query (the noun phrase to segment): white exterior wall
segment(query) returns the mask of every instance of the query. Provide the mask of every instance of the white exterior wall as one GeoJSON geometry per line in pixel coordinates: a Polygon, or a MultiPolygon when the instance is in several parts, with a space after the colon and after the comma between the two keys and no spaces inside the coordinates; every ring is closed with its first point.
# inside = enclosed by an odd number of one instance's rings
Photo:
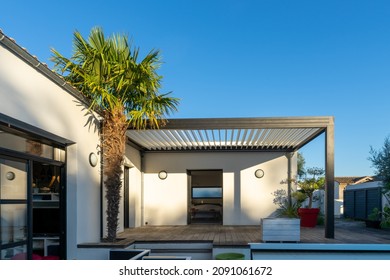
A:
{"type": "Polygon", "coordinates": [[[5,115],[29,124],[76,143],[67,148],[67,162],[66,166],[67,176],[67,251],[69,259],[77,258],[77,243],[100,241],[100,228],[101,224],[100,215],[101,198],[100,193],[100,171],[98,166],[94,168],[89,165],[88,157],[91,152],[97,153],[99,138],[97,128],[94,123],[88,123],[89,115],[86,116],[86,108],[74,97],[3,47],[0,45],[0,112],[5,115]]]}
{"type": "MultiPolygon", "coordinates": [[[[270,216],[277,209],[273,202],[273,192],[277,189],[288,187],[279,183],[287,178],[288,160],[284,153],[262,152],[231,152],[201,152],[179,153],[146,153],[144,157],[145,164],[144,185],[144,219],[143,224],[154,225],[187,225],[188,183],[187,170],[197,170],[218,169],[223,171],[223,225],[259,225],[260,219],[270,216]],[[166,170],[169,174],[166,180],[160,180],[157,173],[162,170],[166,170]],[[254,176],[255,169],[264,169],[264,177],[259,179],[254,176]]],[[[296,174],[296,156],[294,156],[292,162],[293,169],[291,174],[296,174]]]]}
{"type": "Polygon", "coordinates": [[[140,227],[142,224],[141,217],[142,219],[142,184],[141,161],[141,156],[139,151],[131,147],[126,150],[126,154],[127,158],[131,159],[130,164],[132,166],[129,171],[129,215],[129,227],[140,227]]]}

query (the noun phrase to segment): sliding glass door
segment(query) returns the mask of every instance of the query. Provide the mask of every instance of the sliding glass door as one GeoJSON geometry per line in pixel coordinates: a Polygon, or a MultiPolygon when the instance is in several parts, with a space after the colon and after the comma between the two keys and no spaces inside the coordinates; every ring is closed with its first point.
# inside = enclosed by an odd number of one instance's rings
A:
{"type": "Polygon", "coordinates": [[[0,123],[0,259],[66,259],[66,201],[65,162],[66,154],[65,145],[34,135],[26,133],[0,123]]]}

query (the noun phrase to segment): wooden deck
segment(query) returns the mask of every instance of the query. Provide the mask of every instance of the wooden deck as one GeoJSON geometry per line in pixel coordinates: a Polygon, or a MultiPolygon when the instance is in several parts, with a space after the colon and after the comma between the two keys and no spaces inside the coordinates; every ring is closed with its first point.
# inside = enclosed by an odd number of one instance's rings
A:
{"type": "MultiPolygon", "coordinates": [[[[250,243],[256,243],[261,242],[260,237],[260,226],[242,226],[204,225],[197,225],[173,226],[148,226],[137,228],[127,229],[117,237],[123,238],[125,243],[142,242],[180,242],[184,241],[193,242],[212,242],[214,246],[246,246],[250,243]]],[[[319,243],[372,244],[390,244],[390,231],[378,229],[366,228],[364,222],[359,222],[340,219],[335,221],[335,239],[330,239],[324,238],[325,230],[323,226],[318,226],[314,228],[301,228],[301,243],[319,243]]]]}

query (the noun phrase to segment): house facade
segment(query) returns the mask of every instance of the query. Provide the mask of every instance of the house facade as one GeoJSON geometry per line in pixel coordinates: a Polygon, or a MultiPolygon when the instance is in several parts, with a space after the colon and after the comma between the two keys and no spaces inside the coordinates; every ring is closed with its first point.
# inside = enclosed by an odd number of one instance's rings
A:
{"type": "MultiPolygon", "coordinates": [[[[82,259],[91,257],[84,254],[77,245],[99,241],[105,236],[105,210],[104,187],[101,173],[100,134],[100,115],[88,110],[89,104],[79,92],[0,31],[0,241],[0,259],[37,258],[82,259]]],[[[276,189],[292,187],[280,182],[296,175],[296,151],[321,134],[326,132],[326,146],[327,192],[329,211],[326,235],[332,239],[333,227],[333,117],[315,117],[311,118],[188,119],[169,120],[167,125],[159,130],[127,131],[128,139],[123,167],[124,173],[118,232],[131,227],[170,225],[187,225],[199,223],[215,223],[225,225],[259,225],[261,218],[272,216],[277,208],[273,203],[273,193],[276,189]]]]}
{"type": "Polygon", "coordinates": [[[99,122],[95,116],[86,114],[88,107],[82,96],[39,61],[20,47],[10,38],[0,32],[0,167],[1,259],[9,259],[28,251],[30,259],[33,247],[40,255],[54,254],[62,258],[77,258],[77,243],[100,239],[101,233],[101,177],[99,167],[92,167],[89,162],[90,154],[98,155],[99,140],[99,122]],[[49,253],[51,247],[55,252],[49,253]]]}

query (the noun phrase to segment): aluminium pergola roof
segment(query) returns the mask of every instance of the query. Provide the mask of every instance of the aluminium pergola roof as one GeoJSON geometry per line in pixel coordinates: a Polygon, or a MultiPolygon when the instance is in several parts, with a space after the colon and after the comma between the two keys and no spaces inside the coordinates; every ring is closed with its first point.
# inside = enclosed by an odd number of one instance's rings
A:
{"type": "Polygon", "coordinates": [[[136,145],[141,149],[147,151],[190,151],[197,150],[201,151],[208,150],[215,150],[286,151],[296,151],[325,131],[328,125],[334,121],[331,117],[285,117],[283,118],[215,118],[193,119],[169,119],[166,125],[158,129],[135,130],[131,129],[127,130],[127,135],[130,142],[136,145]]]}

